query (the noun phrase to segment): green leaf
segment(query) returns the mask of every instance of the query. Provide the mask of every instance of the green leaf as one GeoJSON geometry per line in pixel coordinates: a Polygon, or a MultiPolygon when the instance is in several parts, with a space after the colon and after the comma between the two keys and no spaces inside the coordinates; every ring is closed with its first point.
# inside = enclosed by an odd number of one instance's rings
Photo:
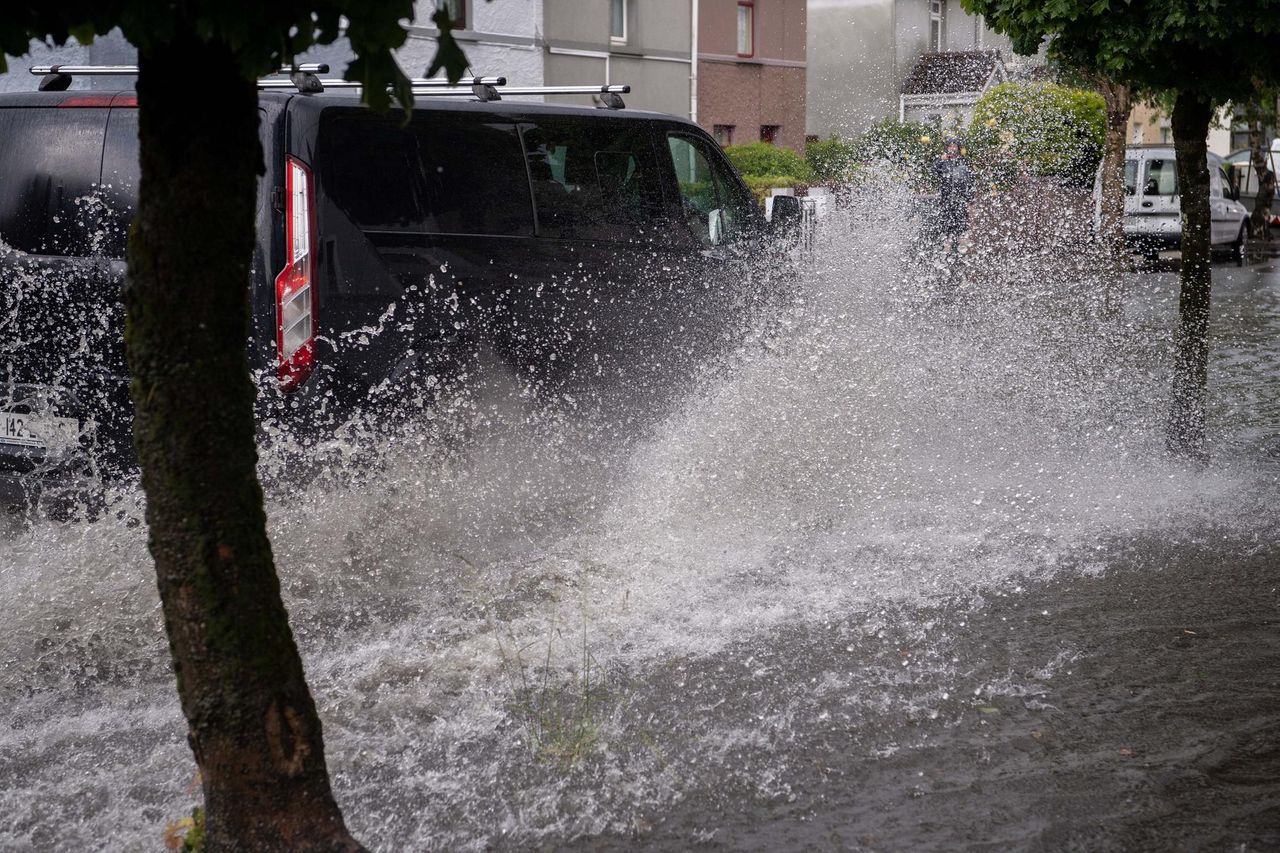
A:
{"type": "Polygon", "coordinates": [[[425,76],[429,78],[442,68],[449,83],[455,83],[463,76],[470,63],[452,35],[451,20],[448,12],[442,7],[432,16],[432,20],[439,30],[436,53],[426,72],[425,76]]]}

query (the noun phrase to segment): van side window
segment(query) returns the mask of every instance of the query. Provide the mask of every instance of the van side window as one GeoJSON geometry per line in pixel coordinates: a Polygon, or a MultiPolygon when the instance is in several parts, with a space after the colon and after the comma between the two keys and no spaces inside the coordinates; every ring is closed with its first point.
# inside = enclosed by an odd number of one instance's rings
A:
{"type": "Polygon", "coordinates": [[[1172,196],[1178,194],[1176,163],[1174,159],[1153,159],[1146,160],[1146,176],[1144,182],[1143,196],[1172,196]]]}
{"type": "Polygon", "coordinates": [[[592,118],[590,122],[552,116],[521,127],[538,220],[538,235],[551,238],[620,241],[643,238],[657,224],[662,212],[661,188],[655,158],[645,125],[633,120],[592,118]]]}
{"type": "Polygon", "coordinates": [[[746,201],[732,176],[718,158],[711,155],[705,141],[692,134],[667,133],[667,146],[678,183],[681,205],[686,222],[697,238],[707,247],[733,241],[740,234],[749,214],[746,201]]]}
{"type": "Polygon", "coordinates": [[[362,231],[470,235],[533,236],[532,206],[515,126],[480,114],[416,111],[407,128],[398,113],[379,116],[362,109],[334,109],[322,114],[316,159],[322,195],[362,231]]]}
{"type": "Polygon", "coordinates": [[[97,227],[92,201],[100,175],[104,133],[109,110],[101,108],[29,108],[5,110],[0,128],[0,178],[6,191],[0,195],[0,239],[17,249],[34,254],[61,256],[87,256],[95,253],[91,243],[97,227]]]}
{"type": "Polygon", "coordinates": [[[1225,166],[1219,165],[1217,169],[1219,180],[1216,195],[1221,196],[1225,194],[1229,195],[1233,187],[1230,175],[1225,166]]]}
{"type": "Polygon", "coordinates": [[[1138,162],[1132,159],[1125,160],[1124,183],[1126,195],[1135,195],[1137,190],[1137,184],[1138,162]]]}

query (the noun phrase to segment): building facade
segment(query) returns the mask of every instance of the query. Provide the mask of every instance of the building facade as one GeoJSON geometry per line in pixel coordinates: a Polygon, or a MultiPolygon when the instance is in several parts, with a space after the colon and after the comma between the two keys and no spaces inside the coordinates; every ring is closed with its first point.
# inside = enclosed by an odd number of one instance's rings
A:
{"type": "MultiPolygon", "coordinates": [[[[1155,106],[1140,103],[1133,106],[1128,123],[1127,140],[1128,144],[1173,144],[1170,113],[1155,106]]],[[[1209,151],[1223,157],[1240,148],[1247,147],[1247,133],[1239,134],[1232,131],[1233,111],[1229,105],[1220,109],[1211,124],[1207,144],[1209,151]]]]}
{"type": "Polygon", "coordinates": [[[763,141],[803,151],[806,132],[806,33],[807,11],[805,0],[698,0],[697,102],[696,121],[723,145],[763,141]]]}
{"type": "MultiPolygon", "coordinates": [[[[544,85],[578,85],[596,83],[630,83],[633,92],[625,98],[627,106],[689,117],[695,93],[692,87],[693,29],[691,0],[541,0],[544,8],[541,28],[544,51],[544,85]]],[[[486,5],[485,0],[473,0],[475,5],[486,5]]]]}
{"type": "MultiPolygon", "coordinates": [[[[510,85],[536,86],[626,83],[633,87],[626,105],[689,117],[696,92],[692,87],[693,27],[693,0],[439,0],[454,18],[454,36],[468,56],[474,75],[506,75],[510,85]]],[[[31,55],[10,62],[10,73],[0,76],[0,90],[32,90],[37,82],[24,71],[30,64],[136,64],[136,51],[116,33],[98,39],[92,46],[70,45],[56,50],[34,42],[31,55]]],[[[430,22],[438,0],[416,0],[414,22],[408,26],[406,43],[397,52],[397,59],[408,76],[422,77],[435,53],[438,31],[430,22]]],[[[315,47],[298,60],[330,63],[333,76],[339,76],[353,56],[344,39],[331,45],[315,47]]],[[[76,78],[75,88],[128,85],[120,78],[85,78],[76,78]]],[[[558,97],[553,99],[591,103],[590,97],[558,97]]]]}
{"type": "MultiPolygon", "coordinates": [[[[506,76],[510,85],[536,86],[630,83],[627,106],[692,118],[725,145],[762,140],[802,150],[806,135],[807,0],[470,0],[416,0],[415,18],[396,57],[408,76],[422,77],[435,53],[439,33],[430,20],[439,7],[447,10],[454,20],[454,36],[468,56],[474,76],[506,76]]],[[[31,90],[36,82],[22,71],[30,64],[135,64],[137,52],[116,32],[88,46],[71,45],[57,50],[33,43],[32,55],[12,62],[10,75],[0,75],[0,89],[31,90]]],[[[298,61],[329,63],[332,76],[339,76],[353,56],[345,39],[314,48],[298,61]]],[[[73,84],[76,88],[129,85],[120,78],[80,77],[73,84]]],[[[591,104],[591,96],[547,96],[552,100],[591,104]]]]}
{"type": "MultiPolygon", "coordinates": [[[[983,18],[965,13],[958,0],[809,0],[808,133],[818,136],[855,136],[880,119],[899,117],[903,104],[900,98],[909,79],[919,80],[916,70],[925,54],[952,53],[979,55],[997,52],[1008,73],[1016,73],[1019,65],[1035,62],[1014,57],[1009,39],[988,29],[983,18]]],[[[919,118],[935,114],[945,117],[951,113],[945,109],[909,116],[919,118]]],[[[943,67],[947,62],[931,62],[930,66],[943,67]]]]}

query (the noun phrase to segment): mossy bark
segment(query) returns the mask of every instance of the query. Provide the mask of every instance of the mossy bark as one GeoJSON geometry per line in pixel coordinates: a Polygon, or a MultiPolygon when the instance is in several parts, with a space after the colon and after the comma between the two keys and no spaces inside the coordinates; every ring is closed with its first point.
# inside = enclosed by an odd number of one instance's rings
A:
{"type": "Polygon", "coordinates": [[[1102,238],[1113,263],[1112,273],[1128,270],[1128,255],[1123,228],[1125,193],[1124,175],[1125,169],[1127,127],[1132,108],[1130,88],[1126,85],[1106,78],[1100,78],[1097,83],[1106,105],[1106,129],[1103,155],[1100,218],[1102,238]]]}
{"type": "Polygon", "coordinates": [[[1181,256],[1179,312],[1171,407],[1166,434],[1167,446],[1173,454],[1199,461],[1207,460],[1206,435],[1206,416],[1211,288],[1211,242],[1210,177],[1207,160],[1207,138],[1212,112],[1211,102],[1200,96],[1179,92],[1171,117],[1181,209],[1181,256]]]}
{"type": "Polygon", "coordinates": [[[149,538],[180,697],[203,786],[209,850],[357,850],[334,800],[326,768],[320,724],[282,602],[256,470],[254,396],[246,359],[250,263],[254,242],[255,184],[261,161],[256,90],[226,45],[203,42],[179,22],[169,43],[144,47],[139,56],[141,177],[138,214],[129,242],[126,342],[136,414],[134,432],[146,495],[149,538]]]}
{"type": "Polygon", "coordinates": [[[1249,220],[1249,228],[1252,236],[1262,238],[1267,232],[1265,221],[1274,200],[1276,184],[1276,177],[1270,168],[1268,152],[1263,146],[1263,122],[1256,120],[1249,124],[1249,145],[1251,152],[1251,163],[1257,186],[1257,192],[1249,220]]]}

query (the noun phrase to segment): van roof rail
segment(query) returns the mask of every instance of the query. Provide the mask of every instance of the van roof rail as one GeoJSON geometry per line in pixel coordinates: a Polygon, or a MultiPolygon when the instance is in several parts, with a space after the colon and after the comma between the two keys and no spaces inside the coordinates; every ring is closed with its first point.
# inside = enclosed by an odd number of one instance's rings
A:
{"type": "MultiPolygon", "coordinates": [[[[602,107],[610,109],[626,108],[621,95],[630,93],[631,87],[626,84],[567,86],[508,87],[506,76],[465,78],[453,84],[441,78],[428,79],[418,78],[409,80],[411,90],[418,94],[472,96],[482,101],[501,101],[501,96],[594,95],[598,97],[602,107]]],[[[306,93],[320,93],[327,89],[360,89],[363,83],[338,79],[323,79],[316,75],[329,73],[328,63],[302,63],[283,67],[277,73],[288,77],[271,76],[258,79],[257,86],[263,90],[292,89],[306,93]]],[[[137,76],[137,65],[49,65],[29,67],[30,74],[42,76],[39,91],[62,91],[68,89],[74,76],[137,76]]]]}
{"type": "Polygon", "coordinates": [[[444,87],[420,91],[415,82],[413,90],[418,93],[434,96],[465,96],[472,93],[481,100],[492,101],[507,96],[578,95],[593,95],[599,97],[601,108],[614,109],[625,109],[625,104],[621,96],[630,93],[631,87],[627,84],[568,86],[534,86],[530,87],[516,86],[504,86],[500,89],[491,88],[489,92],[472,91],[459,87],[444,87]]]}
{"type": "MultiPolygon", "coordinates": [[[[454,88],[470,93],[471,90],[461,88],[479,85],[490,86],[506,86],[506,77],[484,77],[464,78],[456,84],[450,84],[447,80],[439,78],[431,79],[413,79],[409,81],[412,89],[447,89],[454,88]]],[[[325,89],[346,90],[363,88],[363,84],[358,81],[350,81],[334,78],[316,78],[318,83],[325,89]]],[[[258,88],[263,89],[280,89],[295,88],[294,80],[269,77],[258,79],[258,88]]]]}
{"type": "MultiPolygon", "coordinates": [[[[63,91],[69,88],[73,78],[77,76],[135,76],[139,73],[137,65],[80,65],[58,64],[45,66],[32,66],[28,69],[31,74],[43,77],[38,86],[39,91],[63,91]]],[[[311,75],[328,73],[331,67],[326,63],[302,63],[293,67],[283,66],[278,73],[293,75],[311,75]]]]}
{"type": "MultiPolygon", "coordinates": [[[[506,76],[464,78],[454,85],[441,78],[426,79],[418,78],[409,80],[411,90],[416,94],[435,96],[453,96],[474,97],[482,101],[496,101],[505,96],[579,95],[599,95],[603,107],[611,109],[622,109],[626,107],[620,95],[629,94],[632,88],[627,84],[564,86],[536,86],[532,87],[508,86],[506,76]]],[[[362,88],[361,82],[336,79],[316,79],[316,83],[321,89],[350,90],[362,88]]],[[[258,81],[259,89],[283,89],[294,88],[296,84],[292,79],[263,78],[258,81]]]]}

